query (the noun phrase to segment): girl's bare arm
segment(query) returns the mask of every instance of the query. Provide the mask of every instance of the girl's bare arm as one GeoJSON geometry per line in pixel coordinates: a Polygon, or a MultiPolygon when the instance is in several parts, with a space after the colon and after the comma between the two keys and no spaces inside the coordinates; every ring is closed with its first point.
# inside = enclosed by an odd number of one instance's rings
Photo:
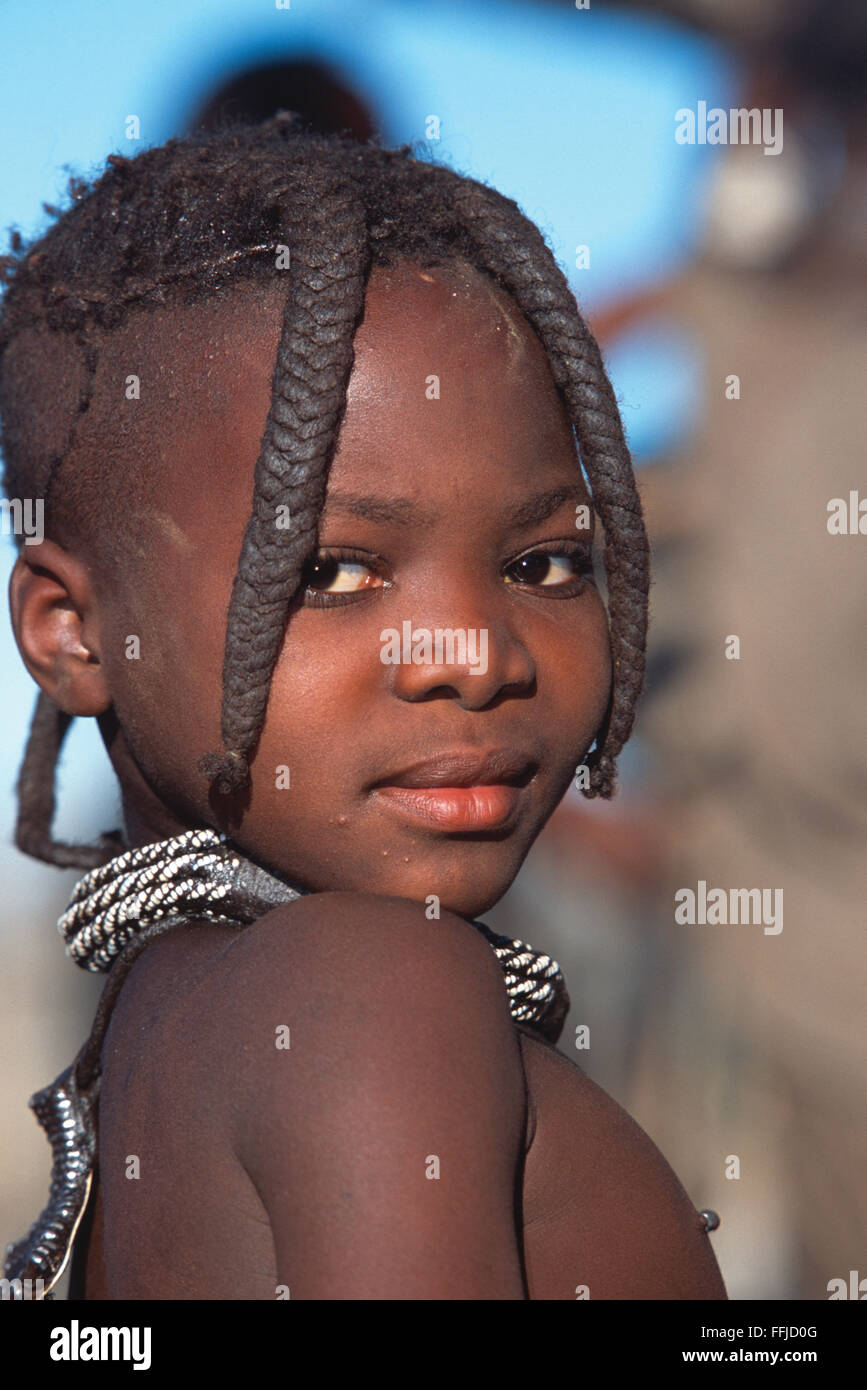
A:
{"type": "Polygon", "coordinates": [[[276,1249],[278,1278],[294,1299],[519,1299],[526,1298],[516,1217],[526,1111],[523,1067],[499,965],[489,945],[465,920],[444,911],[439,920],[427,920],[423,906],[411,900],[346,892],[320,893],[275,910],[243,933],[223,958],[220,1016],[231,1053],[232,1142],[269,1215],[276,1249]]]}

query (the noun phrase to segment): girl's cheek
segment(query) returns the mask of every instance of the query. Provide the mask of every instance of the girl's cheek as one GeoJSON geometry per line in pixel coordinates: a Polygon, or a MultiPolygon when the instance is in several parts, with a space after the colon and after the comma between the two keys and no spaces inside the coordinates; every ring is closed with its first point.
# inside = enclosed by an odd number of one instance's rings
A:
{"type": "Polygon", "coordinates": [[[589,600],[578,631],[564,655],[564,664],[560,674],[561,689],[572,706],[572,714],[583,724],[590,724],[595,731],[607,710],[613,675],[607,614],[600,596],[594,592],[592,604],[589,600]]]}
{"type": "Polygon", "coordinates": [[[600,595],[595,589],[582,599],[574,621],[563,628],[563,639],[559,646],[560,658],[569,663],[574,671],[582,671],[603,682],[610,673],[610,640],[607,613],[600,595]]]}

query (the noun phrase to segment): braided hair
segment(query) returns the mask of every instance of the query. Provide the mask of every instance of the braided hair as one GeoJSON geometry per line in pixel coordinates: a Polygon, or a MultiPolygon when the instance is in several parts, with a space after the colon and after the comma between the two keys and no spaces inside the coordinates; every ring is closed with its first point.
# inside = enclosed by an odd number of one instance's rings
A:
{"type": "MultiPolygon", "coordinates": [[[[70,178],[71,205],[40,239],[27,245],[13,232],[10,255],[0,258],[0,280],[7,284],[0,317],[0,418],[6,495],[44,497],[47,532],[57,534],[100,508],[90,463],[62,471],[93,397],[97,364],[131,309],[210,299],[240,282],[285,277],[286,293],[270,406],[254,477],[253,501],[230,598],[222,673],[221,748],[202,757],[198,768],[219,794],[232,795],[246,786],[290,606],[315,549],[331,459],[335,452],[370,268],[406,259],[428,267],[460,259],[493,278],[511,295],[542,343],[577,437],[580,459],[604,533],[613,680],[609,707],[588,760],[588,797],[613,795],[617,755],[629,737],[644,676],[649,578],[648,542],[622,423],[600,351],[543,236],[513,201],[484,184],[418,157],[409,144],[396,149],[300,130],[292,113],[283,112],[263,123],[178,138],[129,158],[110,154],[105,171],[91,184],[70,178]],[[50,428],[41,422],[39,373],[44,398],[53,407],[50,428]],[[275,526],[278,505],[289,505],[292,529],[275,526]],[[274,267],[288,250],[289,272],[274,267]]],[[[57,865],[93,868],[124,848],[118,833],[89,846],[63,845],[51,838],[56,764],[71,717],[40,693],[19,778],[16,843],[24,852],[57,865]]]]}

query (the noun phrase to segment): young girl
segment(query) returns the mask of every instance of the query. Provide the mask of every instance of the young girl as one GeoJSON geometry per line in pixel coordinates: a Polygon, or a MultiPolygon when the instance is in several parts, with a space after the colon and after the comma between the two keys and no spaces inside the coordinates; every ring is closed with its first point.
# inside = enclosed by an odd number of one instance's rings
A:
{"type": "Polygon", "coordinates": [[[8,495],[45,499],[45,540],[21,547],[11,582],[11,614],[21,657],[41,689],[21,776],[17,844],[45,861],[89,868],[59,926],[78,964],[110,973],[91,1036],[71,1067],[32,1102],[55,1147],[50,1207],[7,1256],[7,1277],[41,1279],[48,1297],[75,1247],[71,1296],[92,1299],[725,1299],[707,1233],[717,1218],[694,1208],[664,1158],[627,1114],[555,1048],[569,1002],[557,963],[475,921],[502,897],[580,766],[587,795],[609,795],[643,680],[648,549],[622,426],[597,347],[543,238],[510,199],[410,153],[303,133],[285,113],[264,125],[178,140],[111,165],[93,187],[72,181],[73,205],[34,246],[12,245],[0,337],[0,409],[8,495]],[[52,841],[54,765],[73,715],[96,716],[121,788],[124,829],[89,848],[52,841]],[[591,550],[596,517],[604,530],[609,616],[595,586],[591,550]]]}

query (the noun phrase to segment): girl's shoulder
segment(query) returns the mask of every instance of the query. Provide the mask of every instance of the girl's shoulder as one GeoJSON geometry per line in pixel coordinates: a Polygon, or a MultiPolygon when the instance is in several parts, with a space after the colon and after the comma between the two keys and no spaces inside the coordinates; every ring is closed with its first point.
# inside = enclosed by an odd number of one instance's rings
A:
{"type": "Polygon", "coordinates": [[[432,1043],[455,1054],[480,1052],[499,1059],[498,1083],[523,1098],[523,1073],[500,964],[482,934],[467,921],[447,911],[431,921],[420,903],[390,896],[339,891],[310,894],[276,908],[246,928],[210,922],[189,922],[154,940],[133,965],[118,997],[103,1049],[104,1066],[123,1055],[124,1071],[158,1054],[176,1083],[226,1094],[240,1077],[254,1091],[265,1084],[274,1060],[292,1056],[292,1077],[322,1083],[330,1066],[348,1073],[377,1054],[386,1073],[412,1065],[432,1071],[432,1043]]]}
{"type": "MultiPolygon", "coordinates": [[[[429,921],[422,906],[410,900],[340,892],[311,895],[284,905],[242,930],[193,923],[154,941],[129,973],[104,1049],[106,1122],[112,1130],[105,1152],[128,1151],[127,1128],[132,1110],[143,1170],[153,1174],[145,1200],[182,1180],[180,1155],[208,1154],[208,1171],[224,1173],[239,1193],[245,1181],[262,1206],[276,1253],[275,1284],[291,1286],[293,1298],[522,1297],[521,1269],[514,1229],[515,1176],[524,1147],[527,1105],[521,1056],[499,963],[486,940],[471,924],[448,913],[429,921]]],[[[118,1176],[119,1200],[128,1198],[118,1176]]]]}
{"type": "MultiPolygon", "coordinates": [[[[263,1004],[288,1005],[298,1018],[308,1013],[318,1020],[336,1008],[357,1010],[361,1024],[361,1004],[389,1001],[391,1014],[411,1012],[413,1000],[423,994],[457,1025],[464,1005],[474,996],[480,1009],[491,1009],[509,1019],[501,967],[483,935],[466,920],[444,910],[433,920],[415,900],[349,891],[309,893],[274,909],[247,927],[192,919],[152,941],[132,967],[115,1006],[111,1029],[117,1034],[127,1026],[121,1020],[143,1017],[167,1046],[175,1031],[184,1032],[194,1017],[201,1028],[214,1019],[222,1035],[232,1020],[244,1028],[261,1013],[263,1004]]],[[[478,1010],[468,1007],[463,1016],[469,1024],[478,1010]]]]}

